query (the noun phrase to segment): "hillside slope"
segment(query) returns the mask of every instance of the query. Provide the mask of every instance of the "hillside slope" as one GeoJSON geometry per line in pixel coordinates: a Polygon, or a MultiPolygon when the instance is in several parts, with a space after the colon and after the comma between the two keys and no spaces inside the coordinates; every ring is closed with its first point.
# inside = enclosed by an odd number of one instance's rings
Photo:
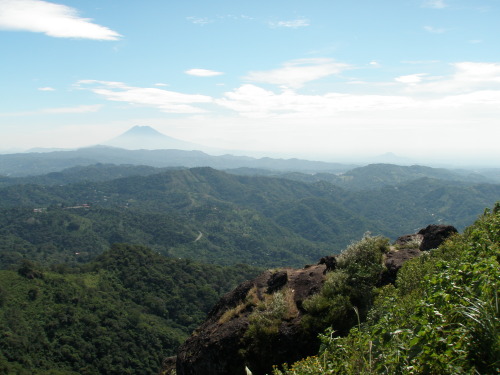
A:
{"type": "Polygon", "coordinates": [[[159,371],[163,358],[173,354],[178,346],[201,321],[221,294],[232,288],[238,283],[255,275],[258,271],[247,266],[225,267],[202,264],[191,261],[165,258],[146,248],[122,244],[113,246],[93,262],[83,268],[55,267],[56,272],[42,268],[26,259],[16,271],[0,270],[0,374],[65,374],[154,374],[159,371]]]}
{"type": "Polygon", "coordinates": [[[335,324],[321,335],[322,345],[318,354],[274,371],[275,375],[367,374],[497,374],[500,366],[500,312],[498,304],[498,288],[500,277],[500,203],[497,203],[492,211],[487,210],[463,235],[455,237],[427,255],[407,262],[399,273],[395,286],[390,285],[376,292],[377,296],[366,322],[350,330],[349,334],[343,337],[335,337],[335,324]]]}
{"type": "Polygon", "coordinates": [[[289,265],[296,266],[313,262],[325,254],[335,253],[368,231],[394,239],[402,233],[410,233],[431,223],[453,223],[459,230],[473,222],[483,207],[492,205],[500,194],[500,185],[480,184],[474,185],[426,178],[397,186],[360,192],[350,192],[325,182],[311,184],[273,177],[238,176],[207,168],[171,170],[150,174],[151,170],[146,168],[144,175],[124,177],[106,181],[91,181],[62,185],[37,185],[21,184],[0,189],[0,248],[4,250],[2,263],[11,263],[27,255],[44,263],[50,263],[58,259],[68,262],[87,262],[115,242],[125,242],[146,245],[165,255],[222,264],[244,263],[269,267],[289,265]]]}

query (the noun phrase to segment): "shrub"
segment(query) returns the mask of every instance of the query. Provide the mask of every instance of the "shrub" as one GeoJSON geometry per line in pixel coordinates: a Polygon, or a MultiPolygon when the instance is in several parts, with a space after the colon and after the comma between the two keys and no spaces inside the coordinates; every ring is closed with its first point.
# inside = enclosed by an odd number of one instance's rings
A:
{"type": "Polygon", "coordinates": [[[322,331],[331,326],[339,334],[347,334],[350,328],[356,323],[357,319],[353,307],[357,308],[363,321],[373,302],[374,289],[380,278],[383,268],[382,262],[383,254],[388,251],[389,241],[385,238],[366,234],[361,240],[350,245],[337,257],[337,270],[328,274],[320,292],[306,300],[303,305],[307,313],[303,320],[304,327],[309,330],[322,331]]]}
{"type": "Polygon", "coordinates": [[[380,289],[365,324],[361,324],[352,329],[347,337],[335,337],[333,329],[320,336],[323,344],[318,356],[308,358],[282,370],[275,369],[275,375],[359,374],[497,374],[500,369],[500,312],[498,294],[498,286],[500,278],[500,203],[493,210],[489,210],[461,235],[456,236],[428,255],[408,262],[398,274],[397,287],[389,286],[380,289]]]}

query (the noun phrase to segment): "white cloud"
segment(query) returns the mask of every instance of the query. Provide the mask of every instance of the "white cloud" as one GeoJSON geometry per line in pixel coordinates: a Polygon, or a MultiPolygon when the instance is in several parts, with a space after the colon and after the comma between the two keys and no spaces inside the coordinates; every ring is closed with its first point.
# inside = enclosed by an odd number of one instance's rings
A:
{"type": "Polygon", "coordinates": [[[77,10],[73,8],[63,5],[40,0],[0,0],[0,29],[19,31],[40,32],[52,37],[69,38],[78,38],[100,40],[116,40],[120,38],[120,34],[106,27],[93,23],[91,19],[79,17],[77,10]]]}
{"type": "MultiPolygon", "coordinates": [[[[433,95],[455,95],[493,89],[500,90],[500,63],[459,62],[450,65],[455,69],[450,76],[444,77],[429,77],[418,82],[405,82],[412,83],[409,88],[410,92],[417,93],[427,93],[433,95]]],[[[423,77],[422,73],[415,76],[423,77]]]]}
{"type": "Polygon", "coordinates": [[[441,34],[446,32],[446,29],[442,28],[438,28],[431,26],[423,26],[424,30],[430,33],[437,34],[441,34]]]}
{"type": "Polygon", "coordinates": [[[79,113],[84,113],[97,112],[103,106],[101,105],[79,105],[81,106],[73,107],[51,108],[46,109],[42,110],[43,113],[54,114],[58,114],[79,113]]]}
{"type": "Polygon", "coordinates": [[[298,19],[294,20],[282,21],[273,22],[269,22],[269,25],[274,28],[283,28],[281,27],[288,28],[295,28],[306,27],[310,25],[309,20],[305,19],[298,19]]]}
{"type": "Polygon", "coordinates": [[[103,97],[107,100],[113,101],[126,102],[132,105],[157,108],[163,112],[172,113],[182,113],[186,114],[195,113],[201,113],[205,112],[203,109],[190,105],[196,103],[212,103],[212,98],[208,96],[187,94],[156,88],[131,87],[121,82],[114,82],[91,80],[82,80],[75,85],[80,88],[87,89],[103,97]]]}
{"type": "Polygon", "coordinates": [[[210,70],[204,69],[190,69],[185,71],[186,74],[201,77],[210,77],[222,75],[225,73],[210,70]]]}
{"type": "Polygon", "coordinates": [[[37,89],[40,91],[55,91],[55,89],[51,87],[41,87],[37,89]]]}
{"type": "MultiPolygon", "coordinates": [[[[388,87],[393,86],[396,90],[383,95],[337,92],[329,92],[319,95],[302,95],[290,89],[285,89],[278,93],[252,84],[245,84],[231,91],[226,92],[222,98],[215,100],[216,104],[234,111],[245,117],[262,118],[322,118],[337,117],[341,114],[351,113],[361,117],[369,113],[375,113],[382,117],[391,113],[405,118],[411,113],[434,111],[445,113],[456,109],[471,110],[470,115],[480,115],[482,110],[499,112],[494,108],[500,107],[500,64],[463,62],[453,64],[453,72],[447,76],[432,76],[427,73],[417,73],[396,77],[395,81],[403,85],[404,91],[395,91],[402,86],[390,82],[382,83],[388,87]]],[[[364,85],[368,83],[360,81],[350,81],[346,83],[364,85]]],[[[454,118],[451,113],[449,118],[454,118]]]]}
{"type": "Polygon", "coordinates": [[[396,77],[395,81],[406,84],[410,84],[410,85],[419,83],[422,81],[423,77],[427,75],[426,73],[416,73],[418,74],[414,74],[396,77]]]}
{"type": "Polygon", "coordinates": [[[500,108],[500,90],[482,90],[464,94],[446,96],[440,99],[435,100],[430,103],[433,107],[441,108],[445,107],[450,108],[467,108],[476,107],[480,106],[482,108],[489,107],[500,108]]]}
{"type": "Polygon", "coordinates": [[[199,17],[189,16],[191,17],[187,17],[186,19],[194,24],[203,26],[208,24],[214,22],[214,21],[205,17],[199,17]]]}
{"type": "Polygon", "coordinates": [[[259,118],[268,117],[280,118],[297,117],[315,118],[332,116],[342,112],[348,112],[388,110],[403,108],[414,108],[419,103],[410,98],[402,96],[380,95],[367,95],[336,93],[329,93],[322,95],[302,95],[290,90],[286,90],[278,94],[251,84],[246,84],[234,90],[224,94],[224,98],[216,100],[216,104],[235,111],[246,117],[255,117],[259,118]]]}
{"type": "Polygon", "coordinates": [[[251,81],[278,85],[283,87],[296,88],[302,87],[305,83],[332,75],[338,74],[345,70],[350,68],[349,64],[338,63],[330,59],[299,59],[285,63],[282,68],[266,71],[250,72],[244,79],[251,81]]]}
{"type": "Polygon", "coordinates": [[[445,1],[446,0],[428,0],[424,2],[423,6],[425,7],[437,9],[443,9],[447,7],[448,6],[445,1]]]}

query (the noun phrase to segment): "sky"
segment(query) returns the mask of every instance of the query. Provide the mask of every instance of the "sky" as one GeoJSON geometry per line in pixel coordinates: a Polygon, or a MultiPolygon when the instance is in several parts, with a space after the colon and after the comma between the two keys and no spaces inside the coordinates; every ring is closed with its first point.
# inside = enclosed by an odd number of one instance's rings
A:
{"type": "Polygon", "coordinates": [[[15,152],[37,147],[54,148],[77,148],[103,143],[136,125],[149,126],[171,137],[226,150],[246,150],[250,154],[291,156],[330,161],[374,157],[388,152],[417,161],[500,166],[500,0],[259,0],[250,1],[232,0],[84,0],[0,0],[0,152],[15,152]]]}

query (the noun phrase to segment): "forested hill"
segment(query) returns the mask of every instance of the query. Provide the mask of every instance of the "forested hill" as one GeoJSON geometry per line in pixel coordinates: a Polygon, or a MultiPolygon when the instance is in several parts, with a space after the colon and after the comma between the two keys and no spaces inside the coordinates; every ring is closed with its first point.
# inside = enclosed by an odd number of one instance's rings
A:
{"type": "Polygon", "coordinates": [[[158,373],[164,358],[175,353],[176,348],[202,320],[221,295],[257,273],[256,269],[244,265],[225,267],[163,257],[144,247],[119,244],[106,251],[91,263],[79,268],[72,268],[63,265],[53,266],[51,271],[25,259],[15,270],[0,270],[0,373],[23,375],[52,375],[141,374],[148,375],[158,373]]]}
{"type": "Polygon", "coordinates": [[[199,324],[222,293],[255,276],[258,268],[299,267],[317,263],[319,258],[339,251],[368,231],[391,238],[410,233],[431,223],[450,223],[461,229],[473,222],[485,207],[492,206],[500,195],[500,185],[439,179],[426,177],[361,191],[348,190],[321,179],[311,182],[296,181],[289,178],[235,175],[210,168],[174,169],[157,170],[150,167],[97,165],[77,168],[53,174],[19,179],[5,178],[0,194],[0,374],[151,374],[157,372],[164,357],[173,354],[181,341],[199,324]]]}
{"type": "Polygon", "coordinates": [[[119,148],[104,146],[95,146],[75,150],[57,151],[42,153],[24,153],[0,155],[0,175],[14,177],[46,174],[52,172],[58,172],[64,169],[77,166],[87,166],[99,163],[141,165],[146,165],[154,167],[197,167],[208,166],[219,169],[238,168],[242,167],[305,172],[317,172],[321,171],[333,173],[337,173],[351,169],[356,165],[296,159],[275,159],[267,157],[258,159],[246,156],[225,155],[215,156],[199,151],[190,151],[170,149],[146,150],[127,150],[119,148]]]}
{"type": "Polygon", "coordinates": [[[10,264],[27,255],[43,263],[50,263],[56,260],[71,262],[86,262],[117,241],[146,245],[165,255],[222,264],[244,263],[268,267],[289,265],[296,266],[314,262],[323,255],[337,252],[368,231],[393,238],[433,223],[449,223],[461,229],[473,222],[484,207],[490,206],[500,197],[500,185],[463,183],[426,178],[373,190],[349,191],[324,181],[306,183],[283,178],[233,175],[209,168],[200,168],[154,172],[147,166],[143,174],[104,181],[91,180],[65,185],[43,185],[25,184],[5,187],[0,190],[2,264],[10,264]]]}
{"type": "Polygon", "coordinates": [[[32,176],[18,177],[10,177],[0,176],[0,187],[25,184],[30,184],[45,185],[49,186],[54,185],[64,185],[74,183],[89,181],[97,182],[102,181],[107,181],[123,177],[138,176],[143,176],[160,173],[162,169],[144,165],[119,165],[98,163],[98,164],[83,166],[79,165],[56,172],[52,172],[45,174],[32,176]]]}
{"type": "MultiPolygon", "coordinates": [[[[319,168],[311,167],[315,164],[300,163],[301,161],[283,160],[273,165],[275,159],[261,159],[261,168],[244,167],[224,169],[228,173],[245,176],[259,176],[276,177],[311,183],[325,181],[349,190],[372,190],[387,186],[393,186],[417,180],[421,178],[430,178],[452,182],[473,184],[482,183],[500,183],[499,170],[454,170],[416,165],[410,166],[402,166],[390,164],[372,164],[352,169],[342,168],[337,168],[335,173],[323,171],[319,168]],[[308,164],[311,169],[307,169],[308,164]]],[[[129,164],[113,164],[99,163],[89,165],[85,164],[75,166],[45,174],[39,174],[44,168],[34,171],[35,175],[20,177],[12,177],[0,176],[0,187],[21,184],[59,185],[87,181],[107,181],[123,177],[138,176],[144,176],[161,173],[163,171],[177,169],[188,169],[184,166],[159,168],[147,165],[129,164]]],[[[30,169],[21,169],[12,175],[26,175],[30,169]]]]}

